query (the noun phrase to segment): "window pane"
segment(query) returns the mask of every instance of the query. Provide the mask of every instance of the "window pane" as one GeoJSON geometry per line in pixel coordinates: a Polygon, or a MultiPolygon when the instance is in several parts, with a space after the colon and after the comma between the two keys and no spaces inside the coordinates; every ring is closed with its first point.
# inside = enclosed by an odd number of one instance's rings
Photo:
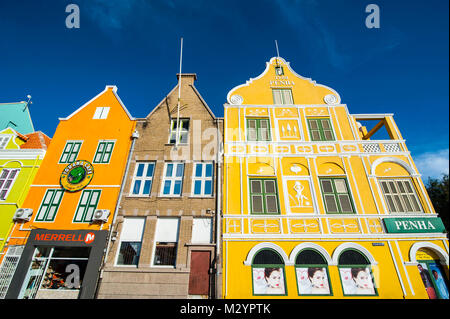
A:
{"type": "Polygon", "coordinates": [[[397,195],[394,195],[394,200],[398,208],[399,213],[400,212],[404,212],[405,211],[400,199],[401,198],[397,195]]]}
{"type": "Polygon", "coordinates": [[[324,134],[325,140],[330,141],[330,140],[334,140],[333,135],[331,131],[326,130],[325,132],[324,130],[324,134]]]}
{"type": "Polygon", "coordinates": [[[201,164],[196,164],[195,169],[195,176],[198,177],[202,177],[202,171],[203,165],[201,164]]]}
{"type": "Polygon", "coordinates": [[[263,213],[263,197],[260,195],[252,195],[252,212],[255,213],[263,213]]]}
{"type": "Polygon", "coordinates": [[[293,104],[292,96],[292,92],[289,90],[283,90],[284,105],[285,104],[293,104]]]}
{"type": "Polygon", "coordinates": [[[414,211],[417,212],[421,211],[420,207],[414,195],[409,195],[411,202],[414,207],[414,211]]]}
{"type": "Polygon", "coordinates": [[[152,177],[153,175],[154,168],[154,164],[149,164],[147,165],[147,169],[146,176],[148,177],[152,177]]]}
{"type": "Polygon", "coordinates": [[[252,180],[251,183],[251,193],[262,193],[261,182],[262,181],[256,180],[252,180]]]}
{"type": "Polygon", "coordinates": [[[171,182],[172,181],[165,181],[163,190],[163,194],[167,195],[170,194],[171,182]]]}
{"type": "Polygon", "coordinates": [[[322,188],[325,193],[333,193],[333,189],[332,187],[331,180],[321,180],[322,188]]]}
{"type": "Polygon", "coordinates": [[[146,180],[148,181],[145,181],[144,185],[143,194],[148,194],[150,193],[151,185],[152,182],[150,180],[146,180]]]}
{"type": "Polygon", "coordinates": [[[251,141],[256,141],[257,139],[257,130],[255,129],[249,129],[248,132],[248,140],[251,141]]]}
{"type": "Polygon", "coordinates": [[[325,130],[330,129],[330,124],[328,120],[323,119],[322,121],[321,119],[321,124],[323,129],[325,130]]]}
{"type": "Polygon", "coordinates": [[[400,192],[401,193],[405,193],[405,188],[403,187],[403,183],[401,181],[397,181],[397,186],[400,192]]]}
{"type": "Polygon", "coordinates": [[[280,90],[275,90],[274,88],[273,92],[274,104],[282,104],[282,99],[280,90]]]}
{"type": "Polygon", "coordinates": [[[212,177],[213,169],[213,165],[211,164],[206,164],[206,168],[205,177],[212,177]]]}
{"type": "Polygon", "coordinates": [[[201,181],[195,181],[194,186],[194,194],[196,195],[200,195],[201,193],[201,185],[202,185],[201,181]]]}
{"type": "Polygon", "coordinates": [[[90,191],[83,191],[80,202],[80,205],[86,205],[88,199],[90,194],[90,191]]]}
{"type": "Polygon", "coordinates": [[[256,129],[257,125],[256,127],[256,120],[248,120],[248,128],[251,129],[256,129]]]}
{"type": "Polygon", "coordinates": [[[264,180],[265,186],[265,193],[276,193],[275,182],[273,181],[266,180],[265,182],[264,180]]]}
{"type": "Polygon", "coordinates": [[[402,198],[408,212],[414,211],[413,210],[413,209],[409,201],[408,195],[402,195],[402,198]]]}
{"type": "Polygon", "coordinates": [[[391,195],[386,195],[386,197],[389,207],[390,212],[397,212],[397,210],[395,206],[391,195]]]}
{"type": "Polygon", "coordinates": [[[311,131],[312,139],[314,141],[320,141],[321,139],[320,132],[318,131],[311,131]]]}
{"type": "Polygon", "coordinates": [[[267,129],[269,127],[268,120],[259,120],[261,130],[262,129],[267,129]]]}
{"type": "Polygon", "coordinates": [[[341,205],[342,212],[353,212],[353,211],[350,199],[348,195],[339,195],[340,207],[341,205]]]}
{"type": "Polygon", "coordinates": [[[173,165],[174,164],[167,164],[166,173],[166,177],[172,177],[173,165]]]}
{"type": "Polygon", "coordinates": [[[278,212],[277,203],[277,197],[274,195],[267,195],[266,198],[266,205],[267,213],[276,213],[278,212]]]}
{"type": "Polygon", "coordinates": [[[337,194],[338,193],[348,193],[346,185],[345,180],[341,179],[335,179],[334,182],[337,194]]]}
{"type": "Polygon", "coordinates": [[[141,183],[142,182],[138,180],[136,181],[135,181],[133,189],[133,194],[139,194],[141,183]]]}
{"type": "Polygon", "coordinates": [[[177,164],[176,177],[181,177],[183,176],[183,172],[184,164],[177,164]]]}
{"type": "Polygon", "coordinates": [[[383,181],[381,181],[381,185],[384,193],[387,194],[391,193],[390,192],[389,188],[387,184],[387,182],[383,181]]]}
{"type": "Polygon", "coordinates": [[[176,195],[180,195],[181,193],[181,181],[175,181],[174,190],[174,194],[176,195]]]}
{"type": "Polygon", "coordinates": [[[270,140],[269,135],[269,131],[267,129],[263,128],[262,127],[259,131],[260,135],[260,139],[261,141],[265,141],[270,140]]]}
{"type": "Polygon", "coordinates": [[[137,265],[138,263],[140,253],[140,249],[141,243],[139,242],[122,242],[120,248],[119,255],[117,263],[120,265],[137,265]]]}
{"type": "Polygon", "coordinates": [[[95,207],[92,207],[92,206],[88,208],[87,211],[85,218],[86,219],[83,221],[89,222],[87,221],[92,221],[92,217],[94,213],[95,209],[95,207]]]}
{"type": "Polygon", "coordinates": [[[317,120],[309,120],[310,128],[314,130],[318,130],[318,127],[317,120]]]}
{"type": "Polygon", "coordinates": [[[325,200],[326,208],[327,212],[338,212],[337,205],[335,200],[335,196],[333,195],[326,195],[324,196],[325,200]]]}
{"type": "Polygon", "coordinates": [[[407,191],[407,192],[412,193],[413,193],[413,188],[412,190],[411,183],[408,181],[404,181],[405,187],[407,191]]]}
{"type": "Polygon", "coordinates": [[[180,132],[180,143],[186,144],[187,142],[188,144],[188,132],[180,132]]]}
{"type": "Polygon", "coordinates": [[[141,177],[143,174],[143,172],[145,164],[139,164],[138,167],[137,171],[136,176],[141,177]]]}
{"type": "Polygon", "coordinates": [[[210,181],[205,181],[205,195],[211,195],[212,193],[212,182],[210,181]]]}
{"type": "Polygon", "coordinates": [[[171,265],[175,266],[176,258],[176,243],[157,243],[157,245],[155,251],[154,265],[171,265]]]}

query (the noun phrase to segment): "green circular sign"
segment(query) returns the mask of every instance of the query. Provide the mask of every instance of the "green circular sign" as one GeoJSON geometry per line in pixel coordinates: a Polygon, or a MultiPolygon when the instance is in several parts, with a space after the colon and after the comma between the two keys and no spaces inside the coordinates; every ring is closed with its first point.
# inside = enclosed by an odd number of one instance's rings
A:
{"type": "Polygon", "coordinates": [[[86,187],[91,181],[93,177],[94,171],[92,164],[90,162],[83,160],[78,160],[66,166],[63,171],[60,178],[60,183],[63,188],[67,191],[71,192],[75,192],[80,190],[86,187]]]}

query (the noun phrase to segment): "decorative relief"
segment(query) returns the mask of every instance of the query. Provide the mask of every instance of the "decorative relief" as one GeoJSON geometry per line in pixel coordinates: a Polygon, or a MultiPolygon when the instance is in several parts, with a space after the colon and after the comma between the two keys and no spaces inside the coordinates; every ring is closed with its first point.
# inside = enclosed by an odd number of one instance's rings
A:
{"type": "Polygon", "coordinates": [[[329,105],[333,105],[337,104],[338,99],[337,98],[336,96],[332,94],[329,94],[324,97],[324,99],[325,103],[329,105]]]}
{"type": "Polygon", "coordinates": [[[281,118],[285,118],[298,117],[297,113],[297,109],[293,108],[275,108],[275,116],[281,118]]]}
{"type": "Polygon", "coordinates": [[[383,233],[383,228],[381,222],[381,220],[377,218],[372,218],[374,219],[367,219],[368,228],[370,233],[383,233]]]}
{"type": "Polygon", "coordinates": [[[296,147],[297,152],[302,153],[312,153],[313,150],[311,146],[297,146],[297,149],[296,147]]]}
{"type": "Polygon", "coordinates": [[[328,109],[325,107],[316,107],[312,108],[305,108],[305,115],[308,116],[325,116],[329,115],[328,109]]]}
{"type": "Polygon", "coordinates": [[[290,147],[288,146],[275,146],[275,153],[289,153],[290,151],[290,147]]]}
{"type": "Polygon", "coordinates": [[[341,147],[343,152],[358,152],[358,147],[355,145],[342,145],[341,147]]]}
{"type": "Polygon", "coordinates": [[[297,120],[280,120],[278,121],[279,129],[279,135],[281,140],[299,140],[300,138],[300,132],[297,120]]]}
{"type": "Polygon", "coordinates": [[[329,219],[329,221],[330,229],[331,233],[361,233],[361,232],[357,219],[329,219]]]}
{"type": "Polygon", "coordinates": [[[227,233],[242,233],[241,219],[227,219],[226,226],[227,224],[227,233]]]}
{"type": "Polygon", "coordinates": [[[263,146],[255,145],[250,147],[250,152],[253,153],[251,152],[260,153],[267,153],[269,149],[268,146],[263,146]]]}
{"type": "Polygon", "coordinates": [[[256,234],[265,233],[281,233],[280,221],[277,219],[251,219],[251,232],[256,234]]]}
{"type": "Polygon", "coordinates": [[[295,234],[298,233],[321,233],[319,223],[320,222],[316,219],[291,219],[290,222],[290,229],[291,233],[295,234]]]}
{"type": "Polygon", "coordinates": [[[245,147],[243,146],[230,146],[230,152],[233,153],[241,153],[245,152],[245,147]]]}
{"type": "Polygon", "coordinates": [[[318,148],[319,152],[324,153],[330,152],[334,152],[336,150],[334,145],[320,145],[318,148]]]}
{"type": "Polygon", "coordinates": [[[241,105],[243,102],[243,98],[239,95],[234,95],[230,97],[230,101],[232,105],[241,105]]]}
{"type": "Polygon", "coordinates": [[[247,108],[246,111],[246,115],[255,116],[268,116],[268,112],[267,108],[247,108]]]}
{"type": "Polygon", "coordinates": [[[313,213],[314,211],[312,198],[309,180],[287,180],[286,185],[289,199],[288,204],[289,204],[290,212],[295,213],[313,213]]]}

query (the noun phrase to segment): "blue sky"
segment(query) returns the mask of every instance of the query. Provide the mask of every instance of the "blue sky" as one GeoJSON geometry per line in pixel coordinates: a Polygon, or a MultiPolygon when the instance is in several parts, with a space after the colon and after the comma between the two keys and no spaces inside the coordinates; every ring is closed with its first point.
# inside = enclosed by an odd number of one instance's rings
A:
{"type": "Polygon", "coordinates": [[[197,73],[198,79],[195,85],[217,116],[222,116],[228,90],[263,72],[266,61],[276,54],[274,39],[278,41],[280,53],[298,73],[336,90],[351,113],[392,113],[424,178],[448,172],[449,144],[449,45],[448,0],[411,1],[351,0],[342,1],[322,0],[270,0],[248,1],[197,0],[193,1],[169,0],[53,0],[0,0],[0,103],[25,100],[28,93],[34,97],[30,110],[35,128],[52,137],[58,123],[58,117],[65,117],[109,85],[117,85],[119,95],[134,117],[145,117],[175,85],[179,64],[180,37],[184,38],[183,57],[183,72],[197,73]],[[369,29],[365,27],[366,5],[376,3],[380,9],[380,29],[369,29]],[[81,18],[79,29],[66,29],[66,6],[72,3],[79,5],[81,18]]]}

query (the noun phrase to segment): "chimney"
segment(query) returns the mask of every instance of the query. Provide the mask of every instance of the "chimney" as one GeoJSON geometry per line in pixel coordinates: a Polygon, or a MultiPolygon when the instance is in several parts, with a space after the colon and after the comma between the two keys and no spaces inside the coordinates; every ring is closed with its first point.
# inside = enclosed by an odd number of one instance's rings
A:
{"type": "MultiPolygon", "coordinates": [[[[190,85],[188,84],[193,85],[195,80],[197,79],[197,75],[194,73],[181,73],[181,78],[182,85],[186,85],[184,84],[190,85]]],[[[180,74],[180,73],[177,73],[177,80],[179,80],[180,74]]]]}

